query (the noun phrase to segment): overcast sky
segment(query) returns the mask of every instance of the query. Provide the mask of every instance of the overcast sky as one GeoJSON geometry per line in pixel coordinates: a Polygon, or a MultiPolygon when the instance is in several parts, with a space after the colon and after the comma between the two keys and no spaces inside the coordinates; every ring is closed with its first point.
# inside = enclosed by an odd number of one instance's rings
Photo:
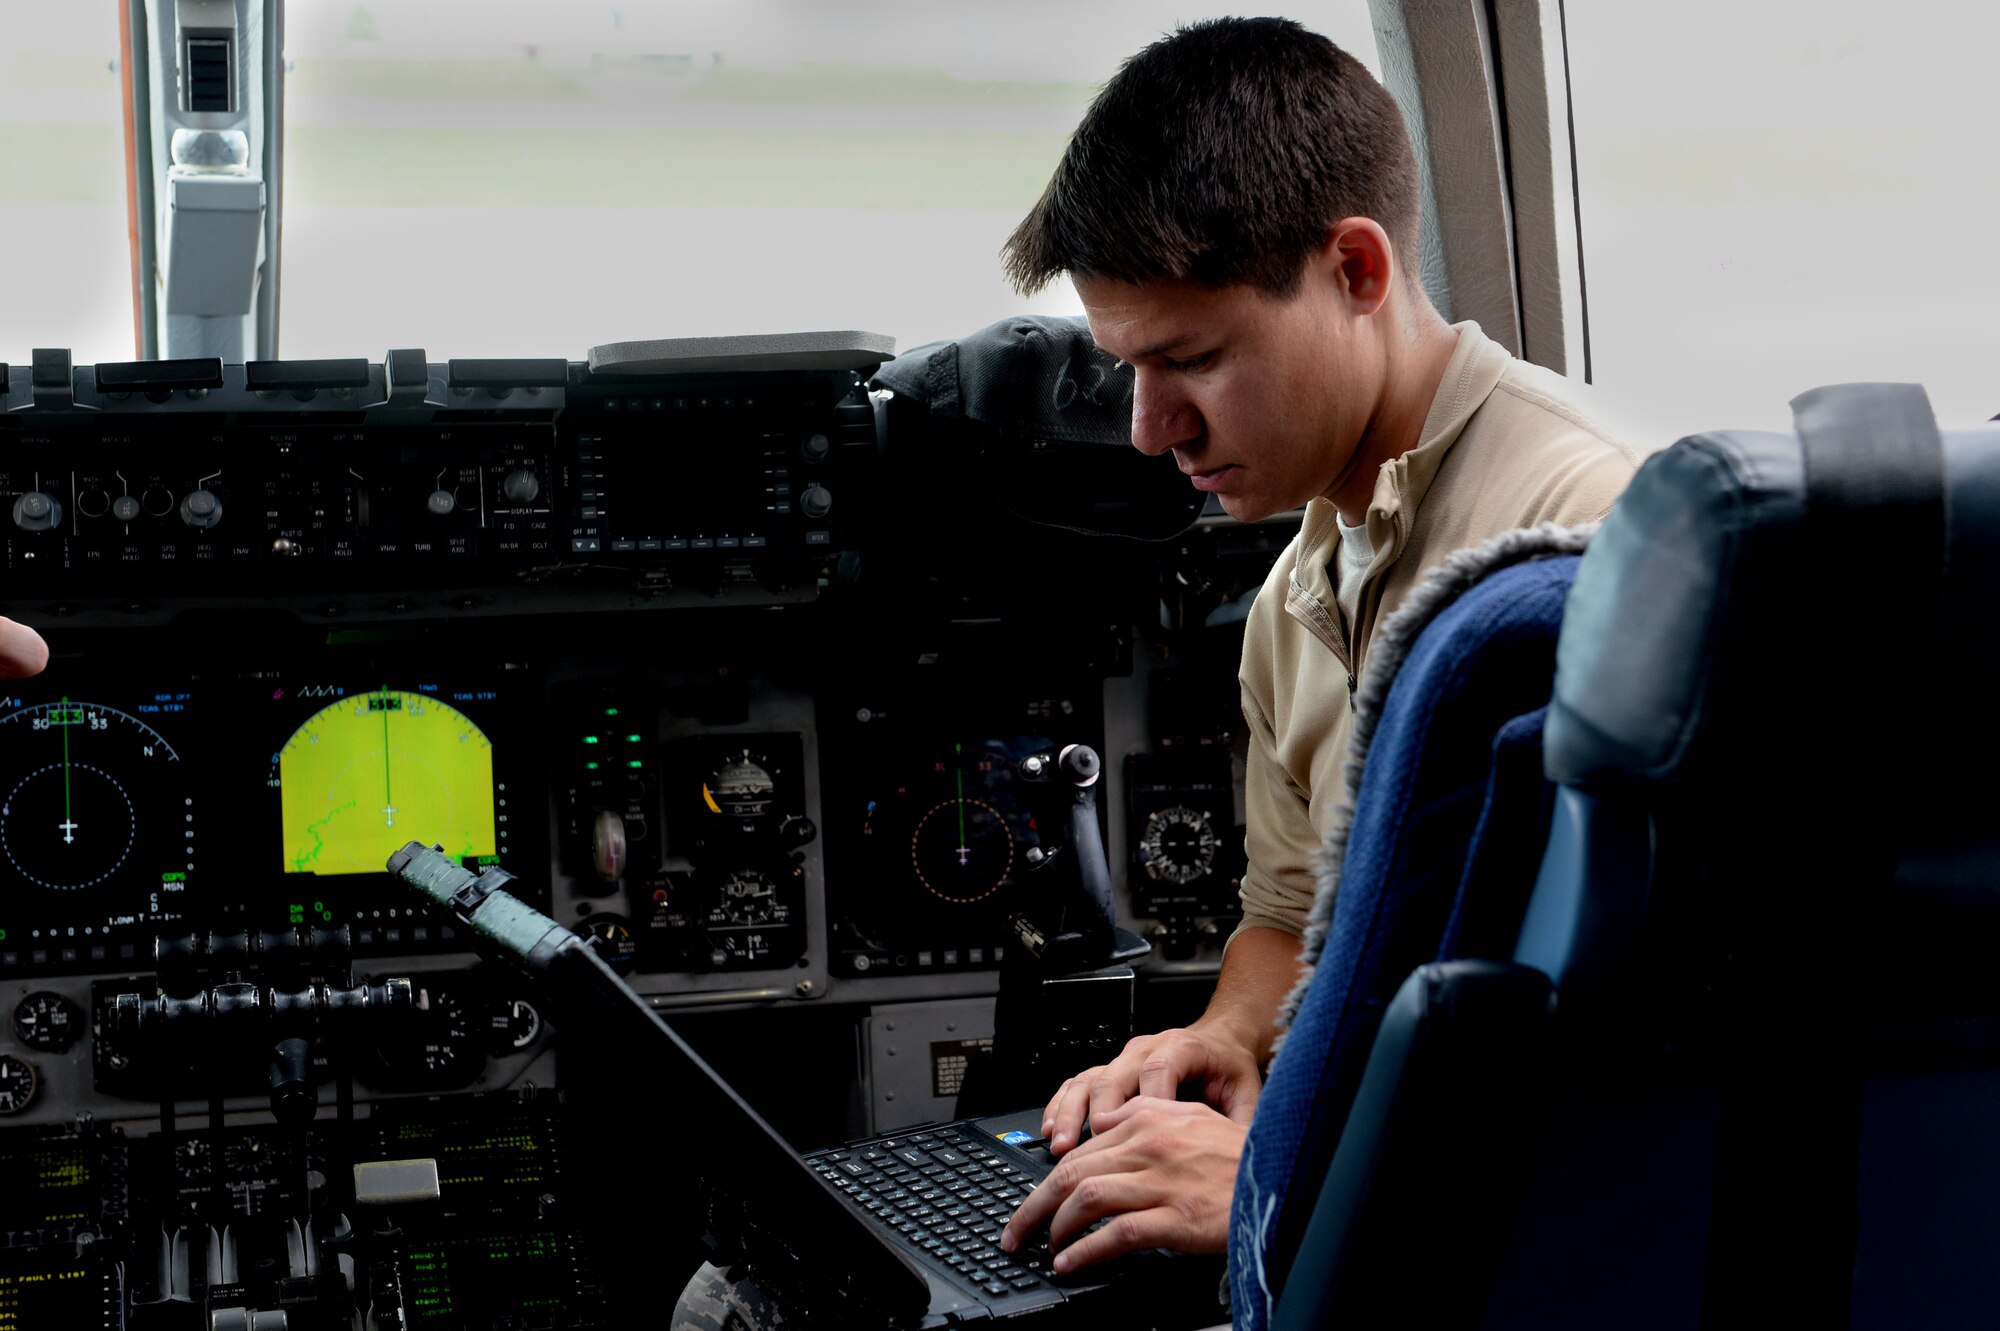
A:
{"type": "MultiPolygon", "coordinates": [[[[2000,125],[2000,7],[1953,0],[1565,0],[1595,379],[1650,438],[1716,422],[1783,425],[1785,396],[1813,384],[1847,378],[1910,378],[1929,383],[1947,421],[2000,412],[2000,254],[1988,235],[2000,205],[1994,126],[2000,125]]],[[[602,338],[863,323],[910,341],[955,334],[1022,307],[1000,279],[994,252],[1032,196],[961,208],[951,196],[881,211],[690,208],[640,217],[578,192],[569,217],[483,206],[462,217],[447,194],[429,209],[385,205],[357,187],[332,208],[287,213],[287,348],[354,355],[422,337],[443,354],[575,354],[602,338]],[[528,287],[492,280],[546,249],[571,280],[528,287]],[[784,285],[742,280],[781,248],[808,281],[784,285]],[[392,274],[394,255],[415,253],[419,268],[392,274]]],[[[292,59],[520,61],[531,46],[554,68],[605,56],[682,55],[765,69],[804,64],[919,66],[974,80],[1099,84],[1130,53],[1203,10],[1146,0],[407,0],[289,0],[292,59]]],[[[7,44],[0,48],[0,134],[34,160],[40,126],[102,121],[107,183],[90,203],[49,173],[13,172],[0,196],[0,221],[23,250],[76,257],[16,271],[0,319],[7,348],[70,343],[85,355],[129,341],[129,282],[117,148],[114,5],[7,3],[7,44]],[[61,66],[45,53],[87,55],[98,71],[88,94],[48,84],[61,66]]],[[[547,96],[460,106],[441,97],[399,101],[365,78],[366,100],[294,107],[297,125],[529,126],[587,137],[593,116],[645,135],[696,112],[666,104],[547,96]]],[[[717,128],[842,131],[864,145],[878,122],[940,134],[1040,134],[1056,146],[1075,109],[1066,99],[983,104],[826,106],[780,99],[702,108],[717,128]]],[[[1376,66],[1366,0],[1325,0],[1287,10],[1376,66]]],[[[1034,308],[1074,307],[1060,286],[1034,308]]]]}

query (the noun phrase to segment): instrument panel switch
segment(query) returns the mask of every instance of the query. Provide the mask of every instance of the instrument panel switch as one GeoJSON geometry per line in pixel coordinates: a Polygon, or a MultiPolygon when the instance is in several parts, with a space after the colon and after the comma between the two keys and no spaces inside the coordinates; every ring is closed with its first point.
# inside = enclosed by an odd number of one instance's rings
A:
{"type": "Polygon", "coordinates": [[[538,478],[534,472],[525,468],[519,468],[507,475],[502,482],[502,492],[508,500],[516,505],[524,506],[533,502],[541,494],[541,486],[538,478]]]}
{"type": "Polygon", "coordinates": [[[188,526],[203,530],[213,528],[221,521],[223,508],[220,498],[207,489],[197,489],[184,496],[179,505],[179,511],[182,521],[188,526]]]}
{"type": "Polygon", "coordinates": [[[592,826],[591,850],[593,867],[598,877],[607,882],[615,882],[623,876],[626,867],[628,842],[625,821],[616,811],[605,809],[598,812],[592,826]]]}
{"type": "Polygon", "coordinates": [[[12,519],[17,528],[26,531],[38,531],[49,530],[59,526],[62,520],[63,510],[59,501],[40,491],[31,491],[18,496],[12,508],[12,519]]]}

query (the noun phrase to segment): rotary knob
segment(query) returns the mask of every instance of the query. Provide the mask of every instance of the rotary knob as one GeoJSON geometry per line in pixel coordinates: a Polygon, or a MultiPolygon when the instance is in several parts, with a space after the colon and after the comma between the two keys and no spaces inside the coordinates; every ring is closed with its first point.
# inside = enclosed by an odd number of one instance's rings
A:
{"type": "Polygon", "coordinates": [[[828,437],[822,433],[814,433],[806,438],[800,445],[799,451],[801,459],[809,463],[815,463],[823,461],[830,455],[831,443],[828,437]]]}
{"type": "Polygon", "coordinates": [[[457,498],[451,490],[436,489],[428,497],[426,503],[427,512],[435,516],[441,517],[450,515],[457,508],[457,498]]]}
{"type": "Polygon", "coordinates": [[[815,484],[808,487],[799,495],[798,506],[801,513],[809,519],[818,519],[826,517],[832,507],[833,497],[826,487],[815,484]]]}
{"type": "Polygon", "coordinates": [[[539,496],[541,487],[535,472],[522,467],[512,472],[504,478],[501,489],[504,496],[517,506],[531,503],[539,496]]]}
{"type": "Polygon", "coordinates": [[[222,504],[218,496],[205,489],[197,489],[183,497],[179,506],[180,517],[186,525],[199,529],[214,528],[222,519],[222,504]]]}
{"type": "Polygon", "coordinates": [[[20,495],[13,504],[12,515],[15,526],[25,531],[41,531],[56,528],[62,521],[62,505],[44,492],[32,491],[20,495]]]}

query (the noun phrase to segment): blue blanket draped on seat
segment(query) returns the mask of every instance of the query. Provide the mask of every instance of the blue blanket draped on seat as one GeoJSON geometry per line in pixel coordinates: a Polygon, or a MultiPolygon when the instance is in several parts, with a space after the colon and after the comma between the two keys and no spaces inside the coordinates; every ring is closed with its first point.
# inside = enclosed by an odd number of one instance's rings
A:
{"type": "Polygon", "coordinates": [[[1236,1325],[1263,1331],[1358,1086],[1383,1010],[1414,968],[1438,959],[1508,956],[1531,888],[1549,816],[1549,790],[1541,771],[1541,721],[1550,692],[1564,603],[1579,560],[1564,556],[1502,566],[1450,599],[1452,586],[1387,623],[1379,640],[1399,632],[1413,638],[1373,719],[1365,690],[1353,761],[1364,761],[1344,851],[1329,851],[1321,893],[1338,890],[1322,952],[1269,1074],[1249,1132],[1233,1204],[1229,1278],[1236,1325]]]}

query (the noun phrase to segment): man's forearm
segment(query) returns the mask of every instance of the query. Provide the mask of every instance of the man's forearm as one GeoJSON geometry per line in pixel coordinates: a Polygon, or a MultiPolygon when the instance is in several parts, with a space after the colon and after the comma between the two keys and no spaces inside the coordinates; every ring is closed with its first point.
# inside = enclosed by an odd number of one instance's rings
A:
{"type": "Polygon", "coordinates": [[[1268,1063],[1276,1033],[1274,1022],[1281,1002],[1299,979],[1300,937],[1279,929],[1253,926],[1234,937],[1226,951],[1214,993],[1196,1027],[1220,1027],[1253,1053],[1260,1067],[1268,1063]]]}

